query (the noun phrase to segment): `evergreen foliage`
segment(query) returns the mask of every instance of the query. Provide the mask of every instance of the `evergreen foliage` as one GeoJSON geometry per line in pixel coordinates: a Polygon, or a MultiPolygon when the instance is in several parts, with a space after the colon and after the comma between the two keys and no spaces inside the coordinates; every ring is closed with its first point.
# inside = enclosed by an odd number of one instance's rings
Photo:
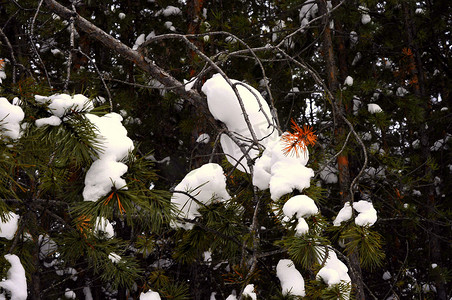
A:
{"type": "MultiPolygon", "coordinates": [[[[139,1],[56,1],[76,13],[66,18],[51,5],[54,0],[35,1],[25,0],[0,3],[0,95],[21,108],[26,116],[20,123],[20,138],[13,139],[0,109],[0,225],[9,222],[12,212],[20,216],[13,238],[0,237],[0,279],[6,279],[10,266],[4,254],[17,254],[25,270],[30,299],[63,299],[67,288],[75,292],[77,299],[86,299],[91,292],[93,299],[139,299],[142,292],[157,291],[162,299],[213,299],[224,299],[233,294],[240,300],[247,284],[254,284],[258,299],[302,299],[298,295],[283,292],[276,266],[281,259],[291,259],[305,280],[305,299],[450,299],[452,292],[450,288],[452,195],[451,58],[452,13],[448,1],[381,0],[331,1],[333,12],[320,16],[323,0],[239,1],[235,0],[139,1]],[[240,171],[227,160],[220,145],[220,135],[228,129],[210,115],[201,86],[218,70],[259,90],[272,109],[279,131],[293,131],[295,125],[316,135],[318,141],[309,145],[309,166],[315,174],[308,189],[294,191],[272,201],[270,192],[253,186],[253,175],[240,171]],[[119,162],[127,166],[124,186],[115,186],[96,201],[84,201],[85,175],[104,150],[104,141],[86,114],[104,116],[110,112],[119,113],[135,148],[119,162]],[[173,190],[187,173],[207,163],[218,163],[223,168],[230,199],[203,204],[197,197],[204,184],[185,191],[173,190]],[[35,120],[54,116],[50,103],[37,102],[35,95],[49,96],[58,93],[86,95],[94,106],[68,107],[60,118],[61,124],[37,126],[35,120]],[[297,232],[300,215],[286,216],[282,209],[289,199],[302,193],[313,199],[320,212],[303,217],[309,229],[304,235],[297,232]],[[347,267],[352,281],[330,285],[316,275],[327,263],[329,253],[335,253],[347,267]],[[131,59],[116,44],[110,47],[100,42],[94,31],[84,30],[76,18],[77,14],[140,55],[131,59]],[[199,206],[197,218],[186,219],[170,199],[176,193],[186,194],[199,206]],[[358,224],[355,203],[361,200],[371,201],[379,216],[375,224],[358,224]],[[351,217],[335,227],[333,222],[346,202],[351,202],[351,217]],[[140,66],[139,58],[162,69],[154,73],[140,66]],[[300,11],[315,4],[317,8],[304,21],[300,11]],[[173,85],[197,77],[193,89],[173,85]],[[207,144],[196,140],[204,133],[211,137],[207,144]],[[177,228],[177,222],[193,225],[192,229],[177,228]],[[377,103],[383,110],[375,113],[369,106],[377,103]],[[146,39],[142,45],[136,43],[142,33],[146,39]],[[353,77],[353,84],[347,84],[347,76],[353,77]],[[371,22],[363,22],[367,13],[371,22]],[[103,222],[112,228],[101,228],[103,222]]],[[[260,156],[241,163],[254,166],[266,149],[254,144],[260,156]]],[[[12,298],[8,291],[0,286],[0,297],[12,298]]],[[[250,142],[240,135],[243,146],[250,142]]]]}

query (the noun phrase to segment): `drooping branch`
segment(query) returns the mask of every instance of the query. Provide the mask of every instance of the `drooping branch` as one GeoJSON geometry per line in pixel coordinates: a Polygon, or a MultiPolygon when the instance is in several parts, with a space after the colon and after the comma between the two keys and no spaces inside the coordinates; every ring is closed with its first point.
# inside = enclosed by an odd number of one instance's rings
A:
{"type": "Polygon", "coordinates": [[[206,116],[210,116],[205,98],[195,90],[191,90],[185,91],[185,85],[172,76],[162,68],[145,57],[137,51],[132,49],[120,41],[116,39],[75,12],[67,8],[54,0],[45,0],[47,7],[53,12],[62,18],[68,20],[73,19],[75,24],[78,28],[86,33],[91,37],[100,42],[108,48],[114,51],[126,59],[133,62],[137,66],[165,86],[170,87],[174,87],[172,91],[189,102],[196,107],[199,108],[204,112],[206,116]]]}

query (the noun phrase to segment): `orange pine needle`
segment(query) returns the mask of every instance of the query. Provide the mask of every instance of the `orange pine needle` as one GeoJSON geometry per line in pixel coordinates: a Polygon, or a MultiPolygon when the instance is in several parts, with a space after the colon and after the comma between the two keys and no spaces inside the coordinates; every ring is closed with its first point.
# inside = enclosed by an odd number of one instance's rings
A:
{"type": "Polygon", "coordinates": [[[123,214],[123,210],[125,214],[126,212],[126,211],[122,205],[118,195],[116,194],[117,199],[118,203],[118,205],[121,215],[123,214]]]}
{"type": "Polygon", "coordinates": [[[307,145],[315,145],[317,138],[312,128],[306,125],[301,128],[292,118],[291,121],[292,125],[291,127],[294,131],[294,133],[287,133],[281,137],[283,141],[286,144],[283,150],[284,155],[291,155],[293,151],[298,158],[299,156],[299,151],[302,152],[306,151],[307,145]]]}

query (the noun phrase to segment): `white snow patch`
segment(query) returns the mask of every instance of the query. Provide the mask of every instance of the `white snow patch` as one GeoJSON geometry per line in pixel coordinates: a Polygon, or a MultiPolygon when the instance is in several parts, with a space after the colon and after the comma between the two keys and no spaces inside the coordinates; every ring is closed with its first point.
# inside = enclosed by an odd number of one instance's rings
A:
{"type": "Polygon", "coordinates": [[[338,176],[336,175],[338,171],[337,170],[335,167],[331,166],[326,166],[320,173],[320,178],[328,184],[333,184],[338,182],[338,176]]]}
{"type": "Polygon", "coordinates": [[[52,116],[45,118],[41,118],[36,120],[35,123],[36,126],[39,127],[46,125],[53,126],[59,126],[62,122],[62,121],[59,117],[52,115],[54,116],[52,116]]]}
{"type": "Polygon", "coordinates": [[[197,80],[197,77],[195,77],[188,80],[183,79],[185,80],[183,80],[185,87],[185,91],[188,91],[192,89],[197,80]]]}
{"type": "Polygon", "coordinates": [[[111,252],[108,257],[112,262],[116,264],[117,263],[121,260],[121,256],[113,252],[111,252]]]}
{"type": "Polygon", "coordinates": [[[347,76],[344,83],[345,85],[352,86],[354,81],[352,77],[351,76],[347,76]]]}
{"type": "Polygon", "coordinates": [[[405,88],[401,87],[398,87],[396,91],[396,96],[401,97],[406,96],[404,95],[408,94],[408,92],[405,88]]]}
{"type": "Polygon", "coordinates": [[[112,188],[127,190],[127,188],[125,179],[121,178],[127,171],[128,167],[124,163],[118,162],[113,159],[99,159],[93,162],[86,174],[85,181],[85,187],[83,191],[83,197],[85,201],[96,201],[110,192],[112,188]]]}
{"type": "Polygon", "coordinates": [[[39,95],[35,95],[36,102],[43,104],[48,104],[48,110],[54,115],[60,118],[64,116],[67,113],[73,111],[83,111],[81,110],[89,111],[94,108],[93,103],[88,98],[81,94],[77,94],[72,96],[67,94],[55,94],[47,97],[39,95]]]}
{"type": "Polygon", "coordinates": [[[64,298],[71,299],[76,299],[76,295],[74,291],[73,291],[68,288],[66,288],[64,296],[66,297],[64,298]]]}
{"type": "Polygon", "coordinates": [[[10,212],[5,214],[5,216],[6,220],[4,221],[0,219],[0,238],[5,238],[11,241],[14,237],[18,227],[19,217],[20,216],[12,212],[10,212]]]}
{"type": "Polygon", "coordinates": [[[392,278],[392,277],[389,271],[385,271],[382,276],[383,281],[384,280],[388,280],[392,278]]]}
{"type": "Polygon", "coordinates": [[[257,296],[255,292],[254,291],[254,284],[248,284],[243,291],[242,295],[245,296],[251,297],[252,300],[257,300],[257,296]]]}
{"type": "MultiPolygon", "coordinates": [[[[245,121],[243,112],[240,106],[239,101],[232,88],[220,74],[216,74],[206,81],[202,87],[202,92],[207,95],[208,106],[210,111],[214,118],[224,123],[227,127],[238,139],[243,140],[243,145],[247,148],[252,147],[252,135],[245,121]]],[[[235,80],[231,80],[237,89],[251,124],[251,126],[260,144],[265,147],[270,140],[277,139],[277,133],[273,126],[274,124],[268,104],[259,92],[252,87],[246,84],[235,80]],[[267,117],[271,123],[267,122],[267,117]]],[[[220,142],[227,159],[233,166],[239,161],[238,169],[243,172],[249,172],[249,168],[241,150],[229,137],[223,134],[220,139],[220,142]]],[[[255,158],[260,152],[255,146],[248,153],[251,159],[255,158]]]]}
{"type": "Polygon", "coordinates": [[[8,137],[12,139],[18,139],[20,136],[20,123],[24,118],[24,113],[21,107],[14,105],[10,104],[8,100],[4,97],[0,97],[0,134],[8,137]]]}
{"type": "Polygon", "coordinates": [[[109,220],[103,217],[97,217],[94,227],[94,233],[99,236],[102,236],[108,239],[112,238],[114,235],[114,230],[112,225],[109,221],[109,220]]]}
{"type": "Polygon", "coordinates": [[[145,42],[145,34],[140,34],[137,38],[134,44],[132,49],[135,50],[137,50],[139,46],[145,42]]]}
{"type": "Polygon", "coordinates": [[[266,149],[262,155],[257,161],[254,169],[253,184],[262,190],[270,188],[271,197],[274,201],[286,194],[291,192],[295,189],[301,191],[310,186],[310,178],[314,176],[314,173],[312,169],[305,167],[309,159],[309,154],[307,149],[297,157],[298,156],[285,155],[283,151],[286,145],[281,138],[268,144],[266,149]]]}
{"type": "Polygon", "coordinates": [[[143,291],[140,295],[140,300],[161,300],[161,298],[158,292],[154,292],[151,290],[149,290],[149,291],[145,293],[143,291]]]}
{"type": "MultiPolygon", "coordinates": [[[[192,219],[200,215],[198,211],[199,204],[190,197],[192,197],[198,201],[206,205],[210,204],[213,201],[222,201],[230,199],[230,197],[226,189],[226,179],[223,173],[223,168],[219,165],[214,163],[210,163],[204,165],[197,169],[193,170],[187,174],[181,182],[175,187],[175,191],[185,192],[192,196],[181,193],[174,192],[171,201],[180,211],[179,216],[183,218],[192,219]]],[[[171,225],[174,227],[184,228],[188,230],[193,228],[193,224],[189,223],[182,223],[177,221],[171,225]]]]}
{"type": "Polygon", "coordinates": [[[125,180],[120,177],[127,172],[128,168],[124,163],[119,162],[127,157],[129,152],[133,150],[134,146],[132,140],[127,137],[127,131],[121,122],[123,119],[118,113],[110,113],[101,117],[91,114],[86,114],[86,117],[95,125],[102,147],[97,152],[99,159],[93,162],[86,174],[83,195],[85,201],[96,201],[110,191],[113,186],[119,189],[127,189],[125,180]]]}
{"type": "Polygon", "coordinates": [[[291,294],[291,295],[304,297],[305,293],[304,280],[301,274],[295,267],[293,261],[287,259],[283,259],[278,262],[276,269],[277,275],[281,283],[282,291],[283,295],[291,294]]]}
{"type": "Polygon", "coordinates": [[[7,275],[7,279],[0,282],[0,287],[8,291],[11,295],[11,300],[27,300],[27,284],[26,280],[25,271],[22,265],[18,256],[11,254],[4,255],[5,259],[9,262],[11,266],[8,270],[7,275]]]}
{"type": "Polygon", "coordinates": [[[283,209],[284,214],[289,217],[293,217],[295,214],[297,218],[312,216],[319,212],[314,200],[309,197],[305,195],[298,195],[293,197],[292,197],[284,204],[283,209]]]}
{"type": "Polygon", "coordinates": [[[202,143],[206,144],[209,143],[210,139],[210,136],[208,134],[204,133],[203,133],[197,138],[196,143],[202,143]]]}
{"type": "Polygon", "coordinates": [[[352,216],[352,207],[350,206],[350,202],[346,202],[343,207],[339,212],[334,221],[333,220],[333,225],[336,226],[340,226],[342,222],[348,221],[352,216]]]}
{"type": "Polygon", "coordinates": [[[378,113],[384,112],[383,111],[379,105],[374,103],[370,103],[369,105],[368,103],[368,109],[369,113],[373,114],[378,113]]]}
{"type": "MultiPolygon", "coordinates": [[[[341,282],[342,281],[350,284],[351,280],[348,274],[348,269],[346,265],[338,259],[336,253],[332,250],[329,249],[328,253],[328,257],[323,268],[318,271],[317,275],[317,279],[322,279],[328,286],[332,286],[341,282]]],[[[325,248],[319,248],[321,254],[318,259],[320,263],[324,261],[325,255],[325,248]]],[[[348,299],[349,295],[345,295],[348,299]]]]}
{"type": "Polygon", "coordinates": [[[354,202],[353,204],[353,208],[359,213],[357,217],[355,219],[355,224],[359,226],[372,226],[377,220],[377,212],[374,208],[371,202],[370,202],[364,200],[360,200],[362,201],[354,202]]]}

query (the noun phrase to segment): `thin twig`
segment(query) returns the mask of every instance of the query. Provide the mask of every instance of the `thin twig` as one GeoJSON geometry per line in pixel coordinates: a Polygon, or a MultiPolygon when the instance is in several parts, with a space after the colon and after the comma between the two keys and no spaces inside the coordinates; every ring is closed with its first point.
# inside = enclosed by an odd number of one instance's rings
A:
{"type": "Polygon", "coordinates": [[[46,67],[36,47],[34,39],[34,26],[41,7],[44,0],[40,0],[34,16],[31,23],[30,31],[29,38],[30,36],[31,45],[37,57],[43,68],[49,87],[52,88],[52,86],[48,72],[46,67]]]}

